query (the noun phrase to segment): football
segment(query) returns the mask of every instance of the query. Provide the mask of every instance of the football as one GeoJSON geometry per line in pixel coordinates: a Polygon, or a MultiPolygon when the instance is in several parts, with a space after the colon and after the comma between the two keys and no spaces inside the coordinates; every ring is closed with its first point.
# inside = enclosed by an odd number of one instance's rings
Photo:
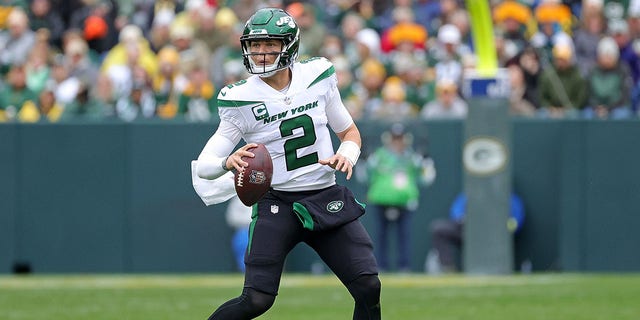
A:
{"type": "Polygon", "coordinates": [[[262,143],[257,146],[246,150],[255,154],[254,158],[246,157],[241,158],[249,164],[242,172],[234,170],[234,183],[236,192],[240,200],[247,206],[252,206],[266,194],[270,188],[273,170],[272,159],[266,147],[262,143]]]}

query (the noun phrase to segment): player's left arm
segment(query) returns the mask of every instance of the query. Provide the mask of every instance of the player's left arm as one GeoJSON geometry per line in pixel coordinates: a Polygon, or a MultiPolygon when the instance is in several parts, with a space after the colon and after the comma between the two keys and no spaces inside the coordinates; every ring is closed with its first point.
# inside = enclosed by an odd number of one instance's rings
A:
{"type": "Polygon", "coordinates": [[[342,102],[337,86],[337,79],[334,74],[328,81],[330,81],[330,89],[328,95],[326,110],[329,125],[336,134],[342,143],[334,155],[326,159],[320,159],[318,162],[323,165],[328,165],[336,170],[347,173],[347,181],[351,178],[353,171],[353,167],[356,163],[360,154],[361,142],[361,136],[359,130],[348,111],[342,102]]]}

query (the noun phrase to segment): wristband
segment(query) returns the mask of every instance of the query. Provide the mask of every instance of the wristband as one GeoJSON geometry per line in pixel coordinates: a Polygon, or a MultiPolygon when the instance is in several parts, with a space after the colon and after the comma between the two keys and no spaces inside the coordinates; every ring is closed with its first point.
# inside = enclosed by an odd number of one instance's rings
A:
{"type": "Polygon", "coordinates": [[[231,170],[227,168],[226,163],[228,159],[229,156],[225,157],[224,157],[221,164],[222,169],[226,171],[230,171],[231,170]]]}
{"type": "Polygon", "coordinates": [[[337,151],[336,154],[339,154],[347,158],[352,165],[353,166],[355,166],[360,154],[360,148],[357,143],[347,140],[342,142],[337,151]]]}

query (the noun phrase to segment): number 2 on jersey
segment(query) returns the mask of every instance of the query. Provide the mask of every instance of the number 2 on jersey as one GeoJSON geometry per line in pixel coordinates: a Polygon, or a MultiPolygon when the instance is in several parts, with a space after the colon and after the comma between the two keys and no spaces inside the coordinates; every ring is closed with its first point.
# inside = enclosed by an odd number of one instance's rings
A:
{"type": "Polygon", "coordinates": [[[282,137],[285,138],[292,135],[294,130],[300,128],[303,130],[303,135],[298,137],[292,138],[285,141],[284,145],[287,171],[289,171],[309,165],[314,164],[318,162],[318,153],[316,152],[300,157],[297,156],[297,150],[314,144],[317,138],[314,129],[313,119],[308,115],[304,114],[297,117],[282,121],[279,128],[282,137]]]}

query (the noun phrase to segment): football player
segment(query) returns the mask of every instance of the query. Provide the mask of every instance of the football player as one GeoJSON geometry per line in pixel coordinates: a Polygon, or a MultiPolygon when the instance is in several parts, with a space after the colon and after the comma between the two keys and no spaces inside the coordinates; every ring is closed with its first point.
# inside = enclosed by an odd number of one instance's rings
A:
{"type": "Polygon", "coordinates": [[[248,164],[241,158],[255,156],[246,149],[261,143],[266,146],[272,158],[274,171],[270,191],[254,205],[248,245],[245,257],[245,280],[242,294],[219,306],[208,319],[252,319],[266,312],[274,303],[278,290],[286,256],[298,243],[303,242],[312,247],[346,287],[355,300],[353,319],[380,319],[380,282],[370,237],[358,218],[364,213],[364,205],[358,202],[348,189],[336,183],[335,172],[340,170],[349,180],[360,153],[361,138],[359,131],[339,95],[334,67],[327,59],[319,57],[296,62],[300,41],[299,28],[292,16],[280,9],[265,8],[257,11],[246,23],[244,31],[240,39],[245,67],[252,76],[222,89],[218,96],[220,124],[199,155],[196,171],[199,178],[216,179],[230,170],[241,170],[248,164]],[[335,133],[341,142],[339,148],[334,152],[329,128],[335,133]],[[234,151],[241,139],[245,141],[245,145],[234,151]]]}

